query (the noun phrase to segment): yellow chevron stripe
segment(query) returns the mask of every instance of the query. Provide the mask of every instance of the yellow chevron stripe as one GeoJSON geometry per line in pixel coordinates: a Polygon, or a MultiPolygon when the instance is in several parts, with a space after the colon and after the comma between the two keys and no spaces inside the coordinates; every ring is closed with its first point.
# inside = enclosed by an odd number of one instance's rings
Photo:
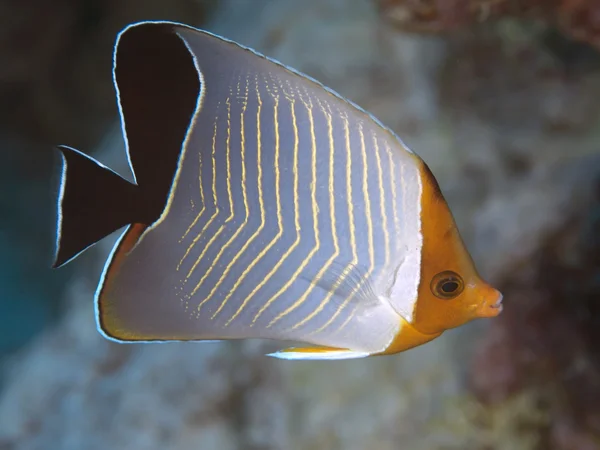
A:
{"type": "MultiPolygon", "coordinates": [[[[363,167],[363,183],[362,188],[365,205],[365,215],[367,226],[369,261],[369,265],[364,281],[368,280],[373,272],[375,266],[374,255],[373,232],[373,228],[371,208],[368,186],[368,176],[369,168],[367,159],[365,139],[363,128],[363,124],[359,123],[358,129],[360,137],[360,143],[363,167]]],[[[341,326],[335,331],[338,333],[352,320],[356,313],[357,305],[356,305],[341,326]]],[[[342,310],[350,301],[361,285],[359,285],[344,302],[341,307],[342,310]]]]}
{"type": "MultiPolygon", "coordinates": [[[[290,108],[294,133],[294,162],[293,166],[294,188],[294,218],[296,237],[294,241],[274,266],[271,270],[246,298],[234,316],[228,323],[232,321],[242,310],[246,305],[256,294],[272,277],[276,272],[284,263],[292,252],[297,248],[301,241],[299,216],[298,185],[298,148],[299,144],[297,120],[295,112],[295,100],[286,95],[290,108]]],[[[251,326],[255,325],[255,320],[252,320],[251,326]]]]}
{"type": "MultiPolygon", "coordinates": [[[[231,151],[231,101],[229,96],[226,100],[227,110],[227,125],[226,148],[226,181],[229,204],[229,215],[217,231],[208,242],[196,260],[189,272],[188,277],[189,278],[201,261],[204,261],[204,256],[211,246],[213,244],[226,228],[226,224],[233,219],[235,210],[231,190],[231,169],[230,165],[231,157],[230,153],[231,151]]],[[[200,280],[189,295],[190,298],[195,295],[209,275],[215,265],[216,258],[204,273],[200,280]]],[[[230,95],[234,94],[230,89],[230,95]]]]}
{"type": "MultiPolygon", "coordinates": [[[[245,154],[245,125],[244,121],[248,100],[248,79],[246,79],[245,88],[245,93],[242,99],[242,110],[240,116],[240,146],[241,168],[242,175],[241,178],[241,184],[243,201],[245,213],[244,219],[241,225],[237,228],[235,232],[221,249],[213,261],[209,270],[213,270],[227,248],[234,242],[237,237],[243,230],[247,224],[249,219],[250,213],[247,195],[246,181],[247,181],[245,154]]],[[[225,278],[223,273],[219,279],[213,287],[207,297],[209,299],[221,285],[225,278]]],[[[238,99],[239,95],[240,86],[238,83],[238,99]]]]}
{"type": "MultiPolygon", "coordinates": [[[[184,254],[178,265],[179,268],[196,244],[201,238],[217,216],[219,215],[220,209],[218,203],[216,188],[216,160],[215,156],[216,152],[216,145],[218,113],[215,119],[213,133],[211,158],[212,162],[212,193],[215,210],[200,232],[196,236],[191,243],[184,254]]],[[[187,282],[191,273],[189,271],[183,282],[187,282]]],[[[217,110],[219,109],[220,103],[219,102],[217,110]]]]}
{"type": "MultiPolygon", "coordinates": [[[[334,252],[326,262],[317,274],[314,281],[300,298],[293,304],[281,313],[269,323],[268,327],[270,327],[304,303],[316,285],[322,278],[333,262],[339,255],[340,251],[337,234],[335,211],[335,185],[334,180],[335,146],[333,134],[332,118],[331,111],[326,111],[319,99],[317,98],[317,102],[327,122],[328,130],[330,164],[329,169],[329,186],[330,220],[332,237],[334,248],[334,252]]],[[[318,308],[301,321],[294,325],[290,330],[295,330],[307,322],[319,312],[318,308]]]]}
{"type": "MultiPolygon", "coordinates": [[[[265,223],[265,212],[262,185],[262,146],[261,123],[262,100],[260,95],[260,91],[257,77],[255,77],[255,87],[257,98],[257,164],[258,178],[257,182],[259,206],[261,219],[259,227],[257,229],[243,246],[232,259],[222,274],[222,278],[226,277],[235,264],[260,233],[264,227],[265,223]]],[[[228,293],[216,311],[211,317],[211,320],[215,318],[225,306],[231,297],[236,291],[243,280],[247,275],[249,271],[246,269],[236,281],[233,287],[228,293]]],[[[200,313],[200,309],[206,301],[206,298],[198,307],[198,313],[200,313]]]]}
{"type": "MultiPolygon", "coordinates": [[[[356,242],[356,235],[354,215],[352,180],[352,160],[349,121],[346,113],[341,115],[344,125],[346,157],[346,179],[347,201],[348,218],[349,220],[350,244],[352,252],[352,259],[350,263],[336,282],[336,288],[344,281],[348,274],[349,267],[356,267],[358,263],[358,254],[356,242]]],[[[326,323],[310,334],[316,334],[322,331],[330,325],[338,316],[346,305],[344,302],[342,305],[339,305],[335,312],[326,323]]],[[[350,295],[351,296],[359,289],[360,283],[353,290],[350,295]]],[[[328,300],[334,292],[332,289],[323,303],[328,300]]]]}
{"type": "MultiPolygon", "coordinates": [[[[248,267],[247,270],[250,271],[258,264],[269,250],[279,241],[283,234],[283,222],[281,209],[280,188],[280,167],[279,169],[280,140],[278,110],[279,106],[279,96],[276,90],[272,93],[274,102],[274,120],[275,142],[275,153],[273,167],[275,174],[275,179],[276,211],[278,228],[278,232],[256,257],[248,267]]],[[[240,314],[246,305],[261,285],[260,283],[244,300],[237,310],[225,324],[226,327],[240,314]]],[[[266,283],[266,277],[262,283],[266,283]]]]}
{"type": "Polygon", "coordinates": [[[385,271],[388,267],[390,257],[389,246],[390,237],[389,236],[387,212],[385,202],[385,191],[383,183],[383,171],[381,161],[380,149],[376,135],[372,131],[371,135],[375,153],[377,166],[378,177],[379,199],[380,212],[382,220],[382,225],[384,241],[384,263],[383,268],[385,271]]]}
{"type": "MultiPolygon", "coordinates": [[[[198,152],[199,158],[199,177],[198,175],[200,196],[202,206],[200,210],[194,219],[185,232],[179,240],[179,243],[182,243],[189,233],[201,218],[203,214],[206,209],[205,204],[204,194],[202,180],[202,152],[198,152]]],[[[195,208],[195,202],[191,199],[190,199],[192,210],[196,209],[195,208]]],[[[180,269],[181,261],[176,268],[178,270],[180,269]]]]}
{"type": "Polygon", "coordinates": [[[288,280],[260,309],[253,318],[252,323],[255,323],[257,320],[275,300],[279,298],[291,285],[308,264],[313,256],[317,253],[320,247],[319,225],[318,218],[318,207],[316,199],[316,153],[317,149],[315,131],[315,124],[312,110],[313,106],[310,96],[305,99],[298,92],[300,101],[304,106],[307,112],[310,126],[311,146],[311,169],[312,177],[310,185],[313,222],[313,231],[315,238],[315,245],[303,260],[294,273],[288,280]]]}
{"type": "MultiPolygon", "coordinates": [[[[395,238],[396,243],[400,235],[399,222],[397,203],[397,191],[396,168],[391,149],[387,141],[384,141],[384,146],[386,150],[388,157],[388,162],[390,170],[390,186],[392,194],[392,207],[394,220],[395,238]]],[[[394,245],[394,249],[396,249],[398,245],[394,245]]]]}

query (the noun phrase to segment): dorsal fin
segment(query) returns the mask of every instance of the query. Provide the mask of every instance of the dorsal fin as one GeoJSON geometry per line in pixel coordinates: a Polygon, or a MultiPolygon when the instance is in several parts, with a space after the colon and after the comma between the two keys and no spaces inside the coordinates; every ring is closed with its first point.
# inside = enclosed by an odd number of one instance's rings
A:
{"type": "Polygon", "coordinates": [[[182,39],[170,27],[148,24],[142,26],[129,26],[118,36],[115,48],[113,74],[129,162],[136,181],[144,193],[156,206],[156,219],[160,215],[168,197],[181,153],[183,143],[187,134],[201,88],[199,77],[193,58],[182,39]]]}

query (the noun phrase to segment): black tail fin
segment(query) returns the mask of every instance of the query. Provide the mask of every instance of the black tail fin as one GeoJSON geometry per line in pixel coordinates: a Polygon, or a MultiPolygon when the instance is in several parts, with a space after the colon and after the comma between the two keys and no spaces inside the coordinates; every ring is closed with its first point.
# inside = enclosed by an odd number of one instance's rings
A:
{"type": "Polygon", "coordinates": [[[138,186],[130,183],[105,166],[77,150],[64,146],[59,146],[63,159],[63,167],[58,209],[56,255],[53,267],[58,267],[66,263],[95,243],[125,225],[140,221],[143,209],[138,186]]]}

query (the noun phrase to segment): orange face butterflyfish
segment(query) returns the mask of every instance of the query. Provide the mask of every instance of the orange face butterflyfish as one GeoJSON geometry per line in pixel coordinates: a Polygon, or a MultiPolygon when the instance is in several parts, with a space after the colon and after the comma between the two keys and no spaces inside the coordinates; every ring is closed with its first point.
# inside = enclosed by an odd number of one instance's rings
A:
{"type": "Polygon", "coordinates": [[[74,149],[62,145],[63,167],[58,209],[56,268],[103,238],[126,225],[105,266],[95,297],[97,326],[103,337],[122,342],[207,341],[236,339],[268,339],[303,342],[305,347],[285,349],[270,355],[287,359],[343,359],[395,353],[429,342],[448,330],[477,318],[498,316],[503,295],[480,278],[437,183],[426,164],[373,116],[315,80],[243,46],[210,33],[172,22],[144,22],[131,25],[119,34],[115,47],[113,74],[126,150],[135,183],[130,183],[99,162],[74,149]]]}

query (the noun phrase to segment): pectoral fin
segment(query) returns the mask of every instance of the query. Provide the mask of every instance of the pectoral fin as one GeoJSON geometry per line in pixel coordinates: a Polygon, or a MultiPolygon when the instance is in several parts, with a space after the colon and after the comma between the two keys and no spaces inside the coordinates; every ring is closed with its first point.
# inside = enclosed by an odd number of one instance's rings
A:
{"type": "Polygon", "coordinates": [[[379,300],[372,285],[372,281],[368,276],[367,271],[364,267],[359,265],[345,264],[334,262],[330,266],[326,272],[316,281],[308,278],[304,277],[309,282],[317,286],[326,291],[334,293],[332,297],[331,302],[337,306],[347,301],[352,305],[359,304],[361,308],[368,308],[378,304],[379,300]]]}
{"type": "Polygon", "coordinates": [[[367,352],[354,351],[347,349],[328,347],[307,347],[303,348],[290,348],[266,355],[279,359],[296,360],[336,360],[362,358],[371,355],[367,352]]]}

